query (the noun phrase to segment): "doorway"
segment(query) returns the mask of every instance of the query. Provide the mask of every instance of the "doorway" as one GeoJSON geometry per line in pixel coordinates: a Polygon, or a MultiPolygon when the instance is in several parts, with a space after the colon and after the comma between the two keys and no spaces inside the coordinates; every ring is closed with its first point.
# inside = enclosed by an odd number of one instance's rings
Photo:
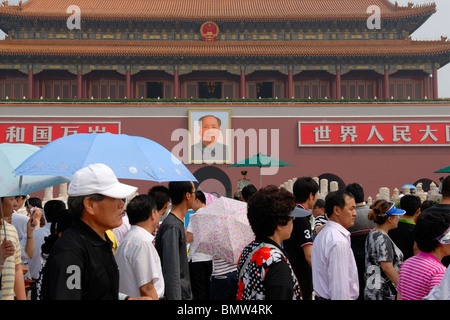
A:
{"type": "Polygon", "coordinates": [[[147,98],[163,98],[163,83],[161,82],[148,82],[146,83],[147,87],[147,98]]]}
{"type": "Polygon", "coordinates": [[[209,82],[199,82],[199,98],[212,99],[221,99],[222,97],[222,83],[220,82],[215,82],[211,81],[209,82]]]}
{"type": "Polygon", "coordinates": [[[257,98],[261,97],[262,98],[273,98],[273,82],[257,82],[257,89],[256,87],[257,93],[257,98]]]}

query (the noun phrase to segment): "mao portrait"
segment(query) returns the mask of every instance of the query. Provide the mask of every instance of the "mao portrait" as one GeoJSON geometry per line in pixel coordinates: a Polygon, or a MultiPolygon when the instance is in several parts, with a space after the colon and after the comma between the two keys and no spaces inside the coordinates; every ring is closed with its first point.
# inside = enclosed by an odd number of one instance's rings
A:
{"type": "Polygon", "coordinates": [[[230,110],[199,110],[189,110],[189,122],[190,146],[189,163],[214,163],[218,164],[223,163],[227,163],[231,162],[229,133],[231,126],[230,110]]]}

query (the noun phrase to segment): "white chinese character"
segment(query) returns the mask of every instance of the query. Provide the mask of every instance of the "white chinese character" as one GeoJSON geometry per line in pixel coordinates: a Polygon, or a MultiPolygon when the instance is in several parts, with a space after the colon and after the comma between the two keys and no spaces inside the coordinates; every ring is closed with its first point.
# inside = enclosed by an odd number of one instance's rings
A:
{"type": "Polygon", "coordinates": [[[34,126],[33,129],[33,143],[46,143],[51,142],[52,136],[52,127],[50,126],[38,127],[40,126],[34,126]]]}
{"type": "Polygon", "coordinates": [[[450,142],[450,125],[447,125],[446,128],[446,142],[450,142]]]}
{"type": "Polygon", "coordinates": [[[313,131],[315,135],[315,142],[327,142],[331,141],[329,138],[329,134],[331,131],[329,128],[329,126],[321,126],[319,127],[315,127],[315,129],[313,131]]]}
{"type": "Polygon", "coordinates": [[[425,130],[419,130],[419,132],[425,132],[425,133],[420,141],[421,142],[425,140],[425,139],[429,137],[434,141],[436,142],[438,139],[434,136],[432,132],[437,132],[437,129],[433,130],[431,130],[431,126],[429,125],[427,125],[425,130]]]}
{"type": "Polygon", "coordinates": [[[6,133],[6,141],[11,143],[14,142],[24,142],[25,138],[25,128],[12,126],[12,127],[7,128],[6,133]]]}
{"type": "Polygon", "coordinates": [[[384,139],[378,131],[375,125],[373,125],[370,132],[369,136],[367,140],[368,141],[372,139],[373,135],[377,135],[376,136],[381,143],[382,141],[383,143],[384,139]]]}
{"type": "Polygon", "coordinates": [[[68,126],[63,126],[60,128],[64,130],[63,136],[65,136],[63,137],[70,135],[79,133],[78,132],[79,126],[72,126],[74,127],[68,126]]]}
{"type": "Polygon", "coordinates": [[[347,136],[350,136],[351,138],[351,142],[355,142],[356,138],[358,137],[356,134],[356,126],[341,126],[341,142],[345,142],[347,138],[347,136]]]}
{"type": "Polygon", "coordinates": [[[95,126],[95,130],[93,127],[89,127],[89,133],[104,133],[106,132],[106,128],[104,127],[101,128],[101,130],[99,126],[95,126]]]}
{"type": "Polygon", "coordinates": [[[411,141],[411,137],[407,137],[411,135],[410,131],[409,133],[410,127],[408,126],[393,126],[393,142],[397,142],[401,140],[406,141],[404,142],[409,142],[411,141]]]}

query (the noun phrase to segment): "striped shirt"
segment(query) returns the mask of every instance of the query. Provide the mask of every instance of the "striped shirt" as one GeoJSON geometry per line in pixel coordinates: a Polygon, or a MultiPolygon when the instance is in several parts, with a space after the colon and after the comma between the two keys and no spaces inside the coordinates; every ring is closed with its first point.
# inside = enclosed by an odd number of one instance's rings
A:
{"type": "MultiPolygon", "coordinates": [[[[17,232],[14,226],[5,221],[6,231],[6,239],[12,241],[15,246],[15,254],[9,257],[5,260],[3,268],[1,272],[1,281],[0,300],[14,300],[14,292],[15,270],[16,265],[21,264],[21,249],[17,232]]],[[[5,237],[3,225],[2,227],[0,223],[0,238],[2,243],[5,237]]]]}
{"type": "Polygon", "coordinates": [[[397,289],[401,294],[402,300],[422,300],[423,297],[427,296],[434,286],[439,285],[443,278],[447,268],[432,254],[423,252],[419,252],[418,254],[406,260],[401,267],[399,274],[400,276],[397,289]]]}
{"type": "Polygon", "coordinates": [[[218,258],[214,258],[213,261],[213,267],[212,276],[216,276],[225,274],[237,271],[237,264],[232,264],[229,262],[223,259],[218,258]]]}

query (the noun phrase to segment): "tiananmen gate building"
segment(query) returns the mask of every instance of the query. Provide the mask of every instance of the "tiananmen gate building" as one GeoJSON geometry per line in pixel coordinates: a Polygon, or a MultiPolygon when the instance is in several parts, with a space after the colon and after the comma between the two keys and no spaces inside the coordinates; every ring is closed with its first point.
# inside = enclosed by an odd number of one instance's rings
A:
{"type": "MultiPolygon", "coordinates": [[[[0,29],[8,35],[0,43],[0,136],[0,142],[44,144],[67,134],[104,131],[144,136],[157,141],[183,159],[189,169],[205,182],[210,174],[224,185],[224,195],[235,191],[240,169],[228,166],[261,150],[295,166],[278,169],[276,175],[263,176],[263,184],[272,183],[278,185],[294,177],[329,175],[344,183],[361,182],[373,198],[379,187],[397,187],[426,178],[437,181],[434,171],[449,165],[446,161],[450,144],[450,103],[438,100],[438,70],[450,62],[450,42],[444,37],[431,41],[412,41],[411,34],[426,22],[437,10],[435,3],[401,6],[388,0],[151,0],[145,1],[93,0],[31,0],[11,6],[5,0],[0,7],[0,29]],[[221,140],[228,148],[222,162],[195,161],[190,147],[198,120],[210,113],[222,117],[221,140]],[[269,142],[278,144],[276,153],[269,142]]],[[[251,181],[259,187],[259,170],[247,168],[251,181]]]]}

